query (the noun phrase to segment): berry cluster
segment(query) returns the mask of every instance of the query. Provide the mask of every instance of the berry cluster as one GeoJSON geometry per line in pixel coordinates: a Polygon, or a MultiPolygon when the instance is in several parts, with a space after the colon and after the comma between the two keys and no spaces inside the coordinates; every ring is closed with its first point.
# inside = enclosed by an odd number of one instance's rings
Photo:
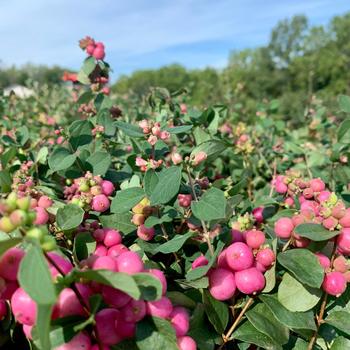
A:
{"type": "Polygon", "coordinates": [[[101,42],[95,42],[95,40],[88,36],[87,37],[83,39],[79,42],[81,49],[85,50],[86,52],[89,56],[93,56],[96,60],[103,60],[105,57],[105,47],[103,43],[101,42]]]}
{"type": "Polygon", "coordinates": [[[133,214],[132,221],[136,226],[138,226],[137,230],[137,234],[140,239],[147,241],[152,240],[155,235],[155,230],[153,227],[147,228],[144,224],[144,223],[148,216],[149,216],[153,213],[154,209],[150,206],[150,202],[147,198],[143,198],[137,205],[135,205],[132,209],[133,214]]]}
{"type": "Polygon", "coordinates": [[[84,177],[81,177],[73,180],[73,183],[65,187],[64,192],[65,198],[72,203],[75,204],[88,211],[91,209],[98,212],[103,212],[109,209],[110,203],[109,196],[111,196],[115,189],[113,183],[108,180],[104,180],[99,176],[94,176],[89,172],[87,172],[84,177]]]}

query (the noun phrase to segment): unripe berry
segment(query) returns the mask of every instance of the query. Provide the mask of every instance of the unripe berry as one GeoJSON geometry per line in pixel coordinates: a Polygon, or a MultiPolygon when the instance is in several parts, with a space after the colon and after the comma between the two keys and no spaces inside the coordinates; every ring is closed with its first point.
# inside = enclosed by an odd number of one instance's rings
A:
{"type": "Polygon", "coordinates": [[[137,236],[141,239],[145,241],[149,241],[153,239],[155,235],[155,231],[154,227],[146,228],[142,223],[137,229],[137,236]]]}
{"type": "Polygon", "coordinates": [[[1,218],[0,219],[0,231],[2,231],[6,233],[9,233],[13,231],[16,227],[11,220],[10,217],[5,216],[1,218]]]}
{"type": "Polygon", "coordinates": [[[183,307],[178,306],[174,307],[172,312],[169,317],[172,325],[175,330],[176,334],[177,338],[178,337],[186,335],[189,329],[189,316],[188,311],[183,307]]]}
{"type": "Polygon", "coordinates": [[[218,268],[210,271],[209,276],[209,292],[215,299],[220,300],[226,300],[232,297],[236,290],[236,286],[234,274],[230,271],[222,268],[218,268]]]}
{"type": "Polygon", "coordinates": [[[38,206],[46,209],[50,207],[51,207],[52,203],[52,201],[49,197],[44,195],[45,196],[41,196],[38,201],[38,206]]]}
{"type": "Polygon", "coordinates": [[[196,342],[191,337],[187,336],[182,336],[177,339],[177,344],[179,348],[179,350],[196,350],[197,348],[196,342]]]}
{"type": "Polygon", "coordinates": [[[274,228],[276,235],[277,236],[283,239],[289,239],[291,236],[294,226],[292,219],[291,219],[287,217],[282,217],[276,221],[274,228]]]}
{"type": "Polygon", "coordinates": [[[166,297],[164,295],[161,299],[154,301],[148,301],[147,304],[147,313],[148,315],[157,317],[162,318],[168,318],[173,310],[173,307],[170,300],[166,297]]]}
{"type": "Polygon", "coordinates": [[[57,246],[55,238],[52,236],[45,235],[42,240],[41,243],[41,248],[46,252],[47,252],[55,250],[57,246]]]}
{"type": "Polygon", "coordinates": [[[247,245],[251,248],[253,249],[257,249],[264,244],[265,240],[265,235],[262,231],[258,230],[251,230],[247,231],[245,236],[247,245]]]}
{"type": "Polygon", "coordinates": [[[144,224],[146,217],[142,214],[133,214],[132,220],[131,220],[134,225],[139,226],[143,224],[144,224]]]}
{"type": "Polygon", "coordinates": [[[120,316],[120,312],[115,309],[109,308],[105,308],[97,313],[95,316],[96,328],[102,343],[106,345],[113,345],[117,343],[120,339],[120,338],[117,332],[117,326],[118,320],[120,316]]]}
{"type": "Polygon", "coordinates": [[[23,211],[25,210],[18,209],[16,210],[14,210],[10,215],[10,219],[11,221],[16,227],[24,225],[27,221],[27,212],[23,211]]]}
{"type": "Polygon", "coordinates": [[[227,263],[230,268],[234,271],[238,271],[246,269],[253,265],[254,257],[252,251],[250,247],[244,243],[240,242],[237,242],[230,245],[226,250],[226,255],[225,253],[227,263]]]}
{"type": "Polygon", "coordinates": [[[193,166],[197,166],[207,159],[207,154],[203,151],[198,152],[195,156],[192,162],[193,166]]]}
{"type": "Polygon", "coordinates": [[[330,230],[334,230],[338,224],[338,220],[335,218],[331,216],[323,220],[322,224],[326,229],[330,230]]]}
{"type": "Polygon", "coordinates": [[[95,211],[99,212],[103,212],[109,209],[110,205],[110,202],[107,196],[103,194],[99,194],[101,195],[94,196],[92,200],[92,209],[95,211]]]}
{"type": "Polygon", "coordinates": [[[144,267],[143,263],[139,255],[132,251],[131,251],[123,253],[116,258],[117,271],[120,272],[124,272],[130,274],[139,273],[137,272],[142,272],[144,267]]]}
{"type": "Polygon", "coordinates": [[[346,287],[346,280],[342,273],[335,271],[326,274],[322,285],[323,290],[327,293],[334,296],[340,296],[345,291],[346,287]]]}
{"type": "Polygon", "coordinates": [[[37,312],[37,308],[36,304],[22,288],[18,288],[12,296],[11,301],[11,308],[14,316],[17,321],[23,324],[29,325],[31,326],[35,324],[37,312]]]}
{"type": "Polygon", "coordinates": [[[102,190],[101,186],[97,185],[93,186],[90,189],[90,193],[94,196],[96,196],[102,194],[102,190]]]}
{"type": "Polygon", "coordinates": [[[23,211],[28,211],[30,207],[30,198],[28,197],[21,197],[23,198],[18,198],[16,202],[17,207],[20,209],[25,210],[23,211]]]}
{"type": "Polygon", "coordinates": [[[246,294],[252,294],[256,293],[260,291],[264,288],[265,284],[265,277],[257,268],[253,267],[248,269],[236,272],[235,276],[235,280],[237,288],[243,293],[246,294]]]}
{"type": "Polygon", "coordinates": [[[339,202],[333,208],[332,212],[332,216],[336,218],[337,219],[341,219],[346,213],[346,208],[344,204],[345,203],[339,202]]]}
{"type": "Polygon", "coordinates": [[[180,164],[183,160],[182,155],[176,152],[174,153],[172,153],[171,158],[172,162],[176,165],[180,164]]]}
{"type": "Polygon", "coordinates": [[[34,209],[36,212],[36,218],[34,222],[35,225],[43,225],[47,223],[49,219],[49,215],[45,209],[41,207],[37,207],[34,209]]]}
{"type": "Polygon", "coordinates": [[[348,263],[346,259],[343,255],[339,255],[341,256],[336,257],[333,262],[333,266],[334,270],[343,273],[345,273],[348,269],[349,268],[348,263]]]}
{"type": "Polygon", "coordinates": [[[264,266],[266,267],[270,267],[275,261],[275,254],[272,249],[268,248],[264,248],[257,253],[256,258],[257,262],[258,262],[264,266]]]}

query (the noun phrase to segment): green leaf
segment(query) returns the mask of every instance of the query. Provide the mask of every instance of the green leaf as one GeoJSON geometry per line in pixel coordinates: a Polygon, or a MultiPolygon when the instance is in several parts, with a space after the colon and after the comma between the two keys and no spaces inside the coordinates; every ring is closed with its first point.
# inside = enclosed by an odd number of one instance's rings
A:
{"type": "Polygon", "coordinates": [[[191,158],[195,156],[198,153],[202,151],[206,153],[207,155],[207,160],[211,160],[214,159],[220,155],[223,151],[227,149],[228,145],[228,144],[222,141],[218,140],[208,140],[195,147],[191,153],[191,158]]]}
{"type": "Polygon", "coordinates": [[[172,134],[176,134],[185,133],[192,129],[193,125],[180,125],[182,126],[178,126],[164,129],[166,130],[170,133],[172,134]]]}
{"type": "Polygon", "coordinates": [[[70,137],[69,141],[71,145],[74,150],[77,150],[78,147],[88,144],[92,141],[92,123],[87,120],[78,120],[73,122],[69,128],[70,137]]]}
{"type": "Polygon", "coordinates": [[[73,229],[79,226],[83,220],[84,214],[84,210],[78,206],[74,204],[68,204],[63,207],[64,208],[59,208],[57,211],[56,221],[58,226],[64,231],[73,229]]]}
{"type": "Polygon", "coordinates": [[[233,338],[247,343],[249,344],[253,344],[266,350],[282,350],[282,347],[278,343],[274,342],[271,338],[260,332],[248,321],[242,323],[233,334],[233,338]]]}
{"type": "Polygon", "coordinates": [[[113,213],[123,213],[127,212],[133,207],[141,201],[145,196],[145,194],[142,188],[138,187],[131,187],[133,188],[128,188],[117,192],[111,203],[110,211],[113,213]]]}
{"type": "Polygon", "coordinates": [[[73,251],[74,255],[78,261],[85,259],[91,254],[95,251],[96,245],[96,241],[89,232],[83,232],[77,234],[74,239],[74,246],[73,251]]]}
{"type": "Polygon", "coordinates": [[[192,201],[191,206],[192,211],[195,217],[201,220],[208,221],[220,219],[225,218],[226,214],[226,208],[227,202],[225,197],[224,192],[214,187],[204,193],[198,202],[192,201]]]}
{"type": "Polygon", "coordinates": [[[104,176],[108,170],[111,164],[111,158],[110,154],[104,151],[97,151],[87,158],[87,162],[92,168],[93,175],[97,175],[104,176]]]}
{"type": "Polygon", "coordinates": [[[82,278],[90,281],[94,281],[102,284],[107,285],[120,290],[129,295],[133,298],[138,300],[141,296],[141,293],[133,276],[124,273],[107,270],[88,270],[84,271],[73,271],[71,275],[75,278],[82,278]]]}
{"type": "Polygon", "coordinates": [[[154,317],[148,317],[137,323],[136,332],[136,342],[139,350],[165,350],[178,350],[175,332],[169,321],[160,318],[154,317]]]}
{"type": "Polygon", "coordinates": [[[278,254],[277,259],[279,263],[283,266],[296,278],[302,283],[315,288],[319,288],[323,281],[324,275],[324,271],[317,258],[314,253],[306,249],[292,249],[278,254]]]}
{"type": "Polygon", "coordinates": [[[331,347],[330,350],[339,350],[350,349],[350,340],[344,337],[339,336],[335,338],[334,342],[333,342],[331,347]]]}
{"type": "Polygon", "coordinates": [[[42,164],[44,164],[46,163],[49,152],[48,147],[42,147],[38,152],[35,158],[35,162],[42,164]]]}
{"type": "Polygon", "coordinates": [[[92,56],[85,58],[83,65],[81,69],[87,76],[91,74],[94,70],[96,66],[96,61],[94,57],[92,56]]]}
{"type": "Polygon", "coordinates": [[[301,224],[295,227],[294,231],[301,236],[309,239],[315,241],[324,241],[334,237],[338,235],[340,231],[330,231],[324,228],[322,225],[318,224],[308,223],[304,223],[306,224],[301,224]]]}
{"type": "Polygon", "coordinates": [[[275,295],[260,295],[259,298],[270,310],[273,314],[278,320],[289,328],[294,329],[307,329],[316,330],[316,327],[313,313],[312,311],[304,312],[292,312],[287,309],[280,303],[275,295]]]}
{"type": "Polygon", "coordinates": [[[0,173],[0,189],[1,193],[7,193],[11,191],[12,180],[12,176],[10,174],[8,170],[1,170],[0,173]]]}
{"type": "Polygon", "coordinates": [[[229,320],[229,314],[228,305],[223,302],[217,300],[212,297],[208,290],[203,290],[203,302],[205,306],[205,311],[209,320],[217,332],[220,334],[224,333],[229,320]]]}
{"type": "Polygon", "coordinates": [[[161,298],[162,294],[162,285],[159,279],[148,273],[138,273],[132,275],[141,292],[141,299],[149,301],[153,300],[157,300],[161,298]]]}
{"type": "Polygon", "coordinates": [[[144,138],[144,134],[141,128],[135,125],[130,124],[125,122],[120,121],[116,121],[118,122],[115,122],[115,125],[128,136],[133,137],[140,137],[144,138]]]}
{"type": "Polygon", "coordinates": [[[120,231],[126,235],[136,230],[138,228],[133,224],[131,223],[132,215],[132,214],[128,212],[126,213],[122,213],[124,214],[117,213],[110,215],[104,215],[99,217],[99,219],[103,227],[110,228],[114,228],[120,231]]]}
{"type": "Polygon", "coordinates": [[[21,242],[23,240],[20,238],[12,238],[10,239],[0,240],[0,256],[1,256],[9,249],[15,246],[21,242]]]}
{"type": "Polygon", "coordinates": [[[42,349],[51,349],[50,334],[50,327],[51,317],[53,306],[54,305],[46,305],[38,304],[37,307],[37,319],[35,327],[36,334],[38,335],[39,340],[41,348],[42,349]]]}
{"type": "Polygon", "coordinates": [[[248,319],[255,328],[270,338],[277,343],[282,345],[288,342],[289,336],[289,331],[287,327],[283,325],[278,321],[270,310],[265,304],[259,303],[254,306],[254,307],[245,313],[248,319]]]}
{"type": "Polygon", "coordinates": [[[53,152],[49,158],[48,161],[49,166],[52,171],[56,172],[58,171],[67,169],[73,165],[76,159],[76,155],[75,154],[71,154],[68,149],[61,147],[57,147],[53,152]]]}
{"type": "Polygon", "coordinates": [[[56,301],[56,292],[49,269],[48,264],[40,248],[33,244],[29,249],[24,257],[21,261],[19,271],[19,284],[38,305],[53,305],[56,301]]]}
{"type": "Polygon", "coordinates": [[[179,190],[181,181],[181,177],[182,167],[173,166],[163,170],[158,174],[159,178],[159,181],[155,187],[150,197],[151,205],[155,205],[164,204],[168,203],[171,199],[175,197],[179,190]]]}
{"type": "Polygon", "coordinates": [[[147,196],[150,197],[154,191],[155,188],[158,183],[159,179],[159,177],[157,173],[152,169],[150,169],[145,173],[144,182],[144,189],[147,196]]]}
{"type": "Polygon", "coordinates": [[[349,336],[350,336],[350,313],[345,311],[333,311],[325,320],[326,323],[331,325],[349,336]]]}
{"type": "Polygon", "coordinates": [[[320,289],[312,288],[305,286],[295,279],[289,274],[285,273],[283,277],[282,281],[279,286],[278,293],[278,300],[284,307],[293,312],[304,312],[309,310],[313,308],[319,301],[321,297],[322,293],[320,289]]]}
{"type": "Polygon", "coordinates": [[[338,103],[341,110],[347,113],[350,113],[350,97],[345,95],[339,95],[338,98],[338,103]]]}
{"type": "Polygon", "coordinates": [[[338,142],[347,143],[349,142],[349,138],[350,134],[349,135],[350,125],[350,119],[345,119],[340,125],[338,129],[337,136],[337,138],[338,142]]]}
{"type": "Polygon", "coordinates": [[[167,254],[179,251],[185,243],[193,234],[192,232],[189,232],[183,235],[177,235],[173,238],[165,243],[160,245],[156,250],[156,252],[160,252],[164,254],[167,254]]]}

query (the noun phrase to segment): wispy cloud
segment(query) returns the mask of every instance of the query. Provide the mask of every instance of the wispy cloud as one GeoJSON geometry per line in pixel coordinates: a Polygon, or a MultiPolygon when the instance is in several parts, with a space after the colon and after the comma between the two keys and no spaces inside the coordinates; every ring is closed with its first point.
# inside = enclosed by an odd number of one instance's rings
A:
{"type": "Polygon", "coordinates": [[[108,0],[92,1],[74,0],[14,0],[10,1],[0,0],[0,34],[1,42],[0,59],[6,64],[22,64],[28,62],[61,65],[74,68],[78,67],[84,55],[77,47],[77,40],[86,35],[91,35],[106,43],[108,59],[118,74],[127,73],[135,69],[154,67],[173,62],[179,62],[190,67],[201,67],[207,65],[220,66],[226,61],[230,49],[257,46],[267,42],[270,30],[278,20],[299,13],[304,13],[310,17],[312,23],[325,23],[334,15],[350,10],[350,3],[345,0],[224,0],[179,0],[170,2],[166,0],[136,0],[130,1],[108,0]]]}

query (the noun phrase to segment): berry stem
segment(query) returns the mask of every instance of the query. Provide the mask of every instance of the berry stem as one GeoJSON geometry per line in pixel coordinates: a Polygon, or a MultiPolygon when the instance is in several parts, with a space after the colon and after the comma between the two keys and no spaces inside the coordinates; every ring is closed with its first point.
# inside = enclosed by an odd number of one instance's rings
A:
{"type": "Polygon", "coordinates": [[[223,334],[223,339],[224,343],[222,345],[219,349],[229,341],[231,340],[229,339],[233,332],[236,328],[240,322],[242,318],[246,312],[253,303],[254,302],[254,298],[252,297],[250,297],[235,320],[230,328],[224,336],[223,334]]]}
{"type": "MultiPolygon", "coordinates": [[[[214,251],[210,238],[210,234],[207,229],[205,222],[202,220],[200,220],[204,233],[204,237],[206,241],[211,255],[214,255],[214,251]]],[[[193,181],[189,168],[187,166],[187,173],[189,180],[190,185],[193,195],[195,201],[198,202],[198,198],[196,194],[193,181]]]]}

